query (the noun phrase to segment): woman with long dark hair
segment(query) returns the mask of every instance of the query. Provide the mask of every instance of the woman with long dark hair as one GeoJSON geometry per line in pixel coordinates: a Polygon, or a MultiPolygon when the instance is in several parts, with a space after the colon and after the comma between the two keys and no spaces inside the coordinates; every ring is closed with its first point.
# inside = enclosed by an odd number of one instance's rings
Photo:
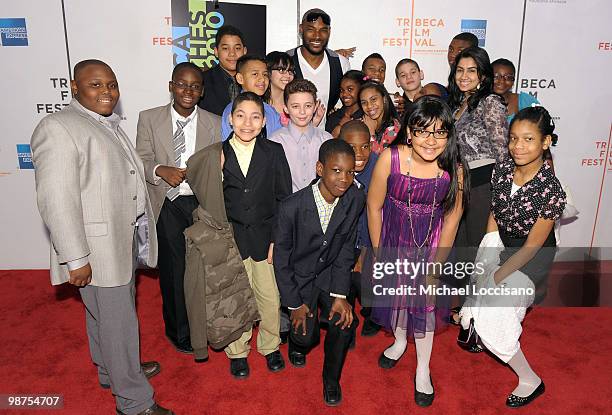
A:
{"type": "MultiPolygon", "coordinates": [[[[455,243],[457,248],[456,257],[457,262],[473,262],[477,249],[485,232],[491,199],[490,180],[495,163],[503,159],[507,154],[507,127],[506,110],[503,98],[493,92],[493,72],[487,52],[479,47],[470,47],[461,51],[456,57],[449,76],[449,105],[454,112],[455,126],[460,153],[468,164],[471,181],[471,201],[462,218],[455,243]]],[[[452,284],[461,286],[465,284],[466,279],[453,279],[452,284]]],[[[454,315],[451,322],[458,323],[454,315]]]]}

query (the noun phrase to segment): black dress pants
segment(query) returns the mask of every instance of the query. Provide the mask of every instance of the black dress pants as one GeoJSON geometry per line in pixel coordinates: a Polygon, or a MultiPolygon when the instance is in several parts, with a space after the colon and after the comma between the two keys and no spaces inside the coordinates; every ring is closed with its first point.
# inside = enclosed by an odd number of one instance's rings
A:
{"type": "Polygon", "coordinates": [[[173,341],[182,345],[190,345],[190,333],[185,303],[184,286],[185,260],[186,248],[184,230],[193,224],[192,212],[197,208],[198,202],[195,196],[180,196],[173,201],[165,198],[157,223],[157,231],[159,252],[158,256],[159,280],[163,304],[163,315],[166,335],[173,341]]]}
{"type": "MultiPolygon", "coordinates": [[[[491,198],[492,198],[490,181],[494,165],[486,165],[472,170],[470,170],[471,180],[470,202],[461,219],[455,239],[453,256],[448,260],[466,263],[474,261],[481,241],[485,234],[491,206],[491,198]]],[[[462,278],[457,278],[453,275],[445,276],[445,280],[452,286],[461,288],[466,286],[470,280],[469,275],[462,278]]],[[[460,304],[464,303],[462,298],[460,304]]]]}
{"type": "MultiPolygon", "coordinates": [[[[335,314],[329,323],[324,343],[324,354],[323,377],[324,382],[329,385],[339,386],[342,368],[345,360],[349,345],[358,323],[355,317],[351,326],[342,329],[340,325],[336,326],[335,324],[339,319],[339,314],[335,314]]],[[[321,318],[326,320],[331,309],[334,299],[329,293],[323,291],[317,287],[313,287],[312,296],[309,306],[312,317],[307,317],[306,322],[306,335],[302,334],[301,326],[296,333],[292,327],[289,337],[289,353],[296,352],[306,354],[315,346],[320,342],[319,310],[321,314],[321,318]]]]}

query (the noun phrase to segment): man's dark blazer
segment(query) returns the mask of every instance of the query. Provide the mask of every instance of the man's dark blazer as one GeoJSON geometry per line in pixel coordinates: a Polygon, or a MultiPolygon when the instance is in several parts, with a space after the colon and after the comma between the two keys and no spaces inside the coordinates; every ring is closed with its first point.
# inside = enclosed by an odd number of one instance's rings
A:
{"type": "Polygon", "coordinates": [[[199,107],[217,115],[221,116],[226,106],[230,103],[231,99],[229,91],[229,87],[232,82],[234,82],[232,77],[222,69],[220,65],[217,65],[203,73],[204,96],[201,99],[199,103],[199,107]]]}
{"type": "Polygon", "coordinates": [[[243,259],[250,257],[255,261],[261,261],[266,259],[268,255],[269,244],[274,241],[273,231],[280,202],[292,193],[290,169],[282,145],[257,136],[251,160],[246,177],[242,173],[235,153],[228,139],[223,144],[223,152],[225,160],[223,170],[223,184],[225,204],[228,219],[233,227],[235,239],[243,259]]]}
{"type": "Polygon", "coordinates": [[[340,199],[334,210],[325,234],[323,234],[312,188],[309,186],[293,194],[282,202],[279,209],[273,260],[276,278],[281,297],[281,304],[295,309],[303,304],[310,304],[314,284],[325,292],[349,296],[351,269],[354,264],[357,222],[365,203],[365,197],[363,192],[352,185],[340,199]]]}

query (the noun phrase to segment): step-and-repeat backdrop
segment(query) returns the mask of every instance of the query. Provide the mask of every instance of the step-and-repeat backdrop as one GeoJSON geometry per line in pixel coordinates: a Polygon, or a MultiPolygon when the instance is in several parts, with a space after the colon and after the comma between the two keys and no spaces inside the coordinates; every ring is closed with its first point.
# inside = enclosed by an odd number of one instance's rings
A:
{"type": "Polygon", "coordinates": [[[287,50],[299,44],[298,25],[301,14],[309,8],[320,7],[332,17],[330,48],[357,47],[350,67],[359,69],[363,58],[373,52],[380,52],[387,62],[386,87],[395,93],[394,66],[401,58],[408,57],[417,60],[425,73],[425,81],[446,84],[449,69],[446,58],[448,44],[454,35],[463,31],[474,32],[492,60],[504,56],[519,66],[515,89],[535,95],[554,116],[560,143],[554,150],[555,169],[561,180],[570,187],[579,215],[562,226],[560,260],[583,259],[585,254],[610,259],[612,220],[610,205],[612,198],[612,154],[609,150],[612,128],[610,72],[612,65],[612,32],[607,18],[612,14],[612,3],[606,0],[525,0],[521,1],[385,0],[374,2],[367,0],[250,0],[242,7],[239,2],[218,2],[198,0],[107,0],[103,6],[92,0],[22,0],[0,4],[0,79],[3,97],[0,101],[0,187],[1,195],[0,269],[48,268],[48,236],[37,212],[29,140],[34,127],[46,115],[60,110],[70,102],[69,80],[74,63],[87,58],[100,58],[112,66],[120,82],[121,100],[117,109],[124,119],[123,126],[134,141],[139,111],[169,102],[167,85],[174,62],[200,56],[198,63],[211,62],[214,33],[223,21],[238,24],[252,37],[253,51],[287,50]],[[231,8],[222,3],[236,3],[231,8]]]}

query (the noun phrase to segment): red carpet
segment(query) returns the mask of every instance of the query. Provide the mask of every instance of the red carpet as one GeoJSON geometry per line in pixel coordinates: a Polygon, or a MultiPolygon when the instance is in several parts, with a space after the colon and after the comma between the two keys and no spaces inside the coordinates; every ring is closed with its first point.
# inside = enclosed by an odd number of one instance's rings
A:
{"type": "MultiPolygon", "coordinates": [[[[516,379],[512,371],[485,354],[471,355],[455,346],[456,329],[452,328],[436,337],[431,365],[436,394],[434,405],[427,409],[418,408],[413,402],[414,345],[410,346],[404,357],[394,369],[385,372],[377,366],[378,355],[392,340],[381,333],[373,338],[357,337],[357,348],[348,355],[342,380],[344,400],[339,408],[326,408],[322,401],[321,379],[322,345],[309,355],[306,369],[296,369],[290,366],[281,373],[272,374],[267,371],[264,358],[254,351],[250,354],[251,377],[245,381],[236,381],[229,374],[228,361],[223,353],[213,353],[208,363],[195,364],[190,356],[177,353],[163,336],[158,280],[150,276],[140,276],[138,286],[138,310],[140,319],[142,359],[161,361],[163,371],[152,380],[158,402],[180,414],[321,414],[398,414],[419,413],[442,414],[600,414],[609,413],[612,402],[609,377],[612,370],[609,354],[612,349],[612,308],[537,308],[526,317],[522,342],[526,356],[546,383],[546,393],[529,406],[518,410],[505,409],[505,397],[515,386],[516,379]]],[[[60,414],[114,414],[114,401],[110,392],[98,387],[96,372],[90,361],[85,332],[84,310],[76,289],[67,285],[56,288],[50,286],[48,271],[0,271],[0,326],[3,344],[0,350],[0,394],[64,394],[64,409],[50,412],[60,414]]],[[[10,414],[39,412],[13,410],[1,411],[10,414]]],[[[280,348],[286,358],[286,345],[280,348]]]]}

